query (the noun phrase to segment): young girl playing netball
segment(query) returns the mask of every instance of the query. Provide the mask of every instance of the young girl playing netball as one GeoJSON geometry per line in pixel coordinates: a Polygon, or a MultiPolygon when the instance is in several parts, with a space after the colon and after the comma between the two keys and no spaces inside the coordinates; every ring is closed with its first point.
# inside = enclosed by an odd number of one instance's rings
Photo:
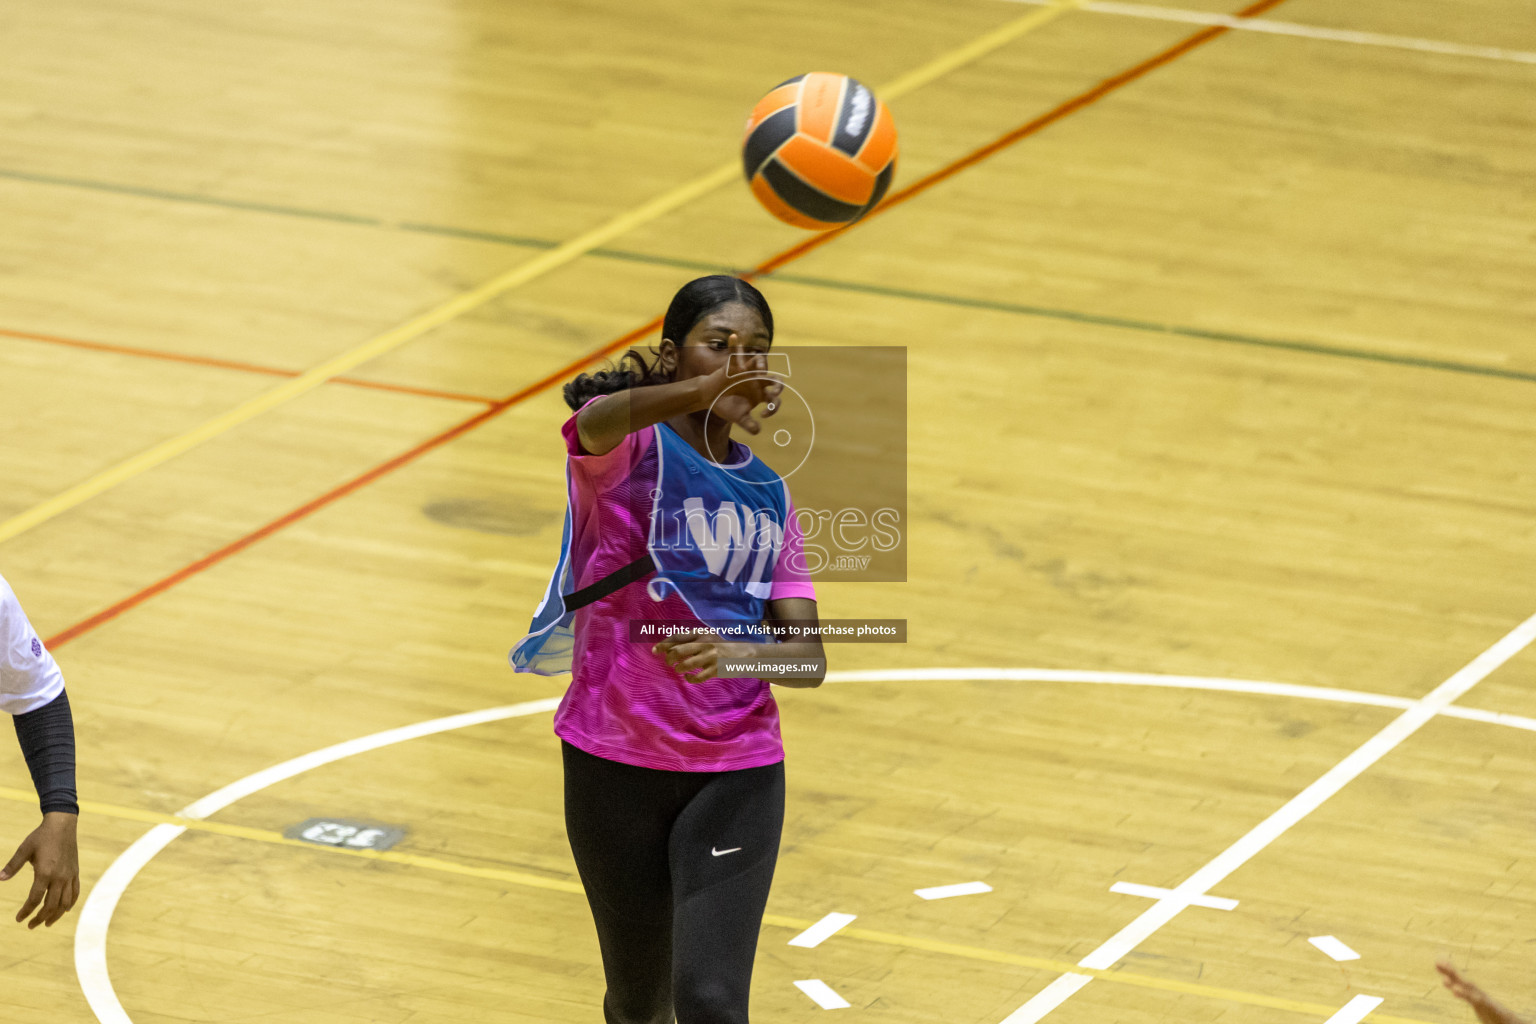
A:
{"type": "Polygon", "coordinates": [[[780,685],[817,687],[825,674],[820,639],[774,643],[763,623],[815,624],[817,612],[787,484],[730,433],[733,425],[758,434],[754,408],[772,416],[781,388],[764,370],[773,335],[773,317],[763,296],[746,281],[719,275],[693,280],[673,297],[653,363],[632,350],[614,370],[581,375],[564,388],[574,413],[562,428],[567,450],[568,507],[560,561],[528,634],[509,656],[518,671],[573,674],[553,724],[563,746],[566,828],[598,932],[607,985],[603,1011],[608,1024],[693,1024],[746,1024],[751,967],[780,842],[785,784],[777,708],[764,678],[722,674],[725,660],[794,656],[798,674],[771,676],[780,685]],[[645,623],[684,623],[684,632],[655,641],[645,623]]]}

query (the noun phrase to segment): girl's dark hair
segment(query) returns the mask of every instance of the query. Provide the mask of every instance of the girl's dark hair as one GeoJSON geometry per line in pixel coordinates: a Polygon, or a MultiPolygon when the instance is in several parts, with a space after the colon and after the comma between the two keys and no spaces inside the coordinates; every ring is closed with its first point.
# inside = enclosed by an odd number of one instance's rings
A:
{"type": "MultiPolygon", "coordinates": [[[[764,296],[747,281],[728,275],[711,275],[690,281],[677,292],[670,304],[663,322],[662,337],[679,346],[697,323],[713,311],[727,304],[738,302],[746,305],[759,314],[771,341],[774,331],[772,313],[764,296]]],[[[659,362],[650,362],[638,349],[630,348],[617,362],[606,369],[581,374],[564,386],[564,398],[570,408],[576,411],[596,395],[609,394],[630,388],[670,382],[672,377],[660,368],[659,362]]],[[[660,354],[654,346],[649,349],[653,356],[660,354]]]]}

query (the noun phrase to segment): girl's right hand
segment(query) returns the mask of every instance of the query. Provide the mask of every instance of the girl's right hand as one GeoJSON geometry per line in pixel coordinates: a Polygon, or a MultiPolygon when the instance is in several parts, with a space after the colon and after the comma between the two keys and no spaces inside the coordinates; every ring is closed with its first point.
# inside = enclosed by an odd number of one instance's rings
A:
{"type": "Polygon", "coordinates": [[[712,415],[739,425],[749,433],[754,435],[760,432],[761,426],[751,413],[760,405],[767,405],[762,417],[772,416],[778,409],[778,400],[784,386],[776,373],[767,369],[766,359],[747,356],[730,361],[702,379],[702,389],[712,415]]]}
{"type": "Polygon", "coordinates": [[[1455,995],[1469,1004],[1483,1024],[1527,1024],[1523,1019],[1498,1003],[1479,987],[1463,976],[1449,960],[1443,960],[1436,965],[1442,977],[1443,984],[1455,995]]]}

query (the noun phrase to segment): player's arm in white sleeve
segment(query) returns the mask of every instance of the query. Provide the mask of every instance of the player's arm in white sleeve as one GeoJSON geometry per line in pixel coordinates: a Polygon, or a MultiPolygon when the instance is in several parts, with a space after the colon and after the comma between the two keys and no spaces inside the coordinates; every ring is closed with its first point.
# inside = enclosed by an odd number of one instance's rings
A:
{"type": "Polygon", "coordinates": [[[19,923],[35,912],[27,927],[51,926],[76,903],[80,891],[76,826],[79,812],[75,782],[75,749],[72,716],[61,671],[27,619],[9,585],[0,576],[0,710],[13,716],[18,739],[39,797],[42,821],[22,842],[0,872],[0,882],[10,880],[29,862],[33,867],[32,887],[16,919],[19,923]]]}

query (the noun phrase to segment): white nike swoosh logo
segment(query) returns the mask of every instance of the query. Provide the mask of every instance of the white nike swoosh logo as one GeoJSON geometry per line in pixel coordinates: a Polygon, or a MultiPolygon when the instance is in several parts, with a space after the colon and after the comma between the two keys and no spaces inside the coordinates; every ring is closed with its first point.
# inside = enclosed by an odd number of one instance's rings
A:
{"type": "Polygon", "coordinates": [[[725,850],[717,850],[712,847],[711,851],[712,855],[716,857],[740,851],[743,848],[733,848],[725,850]]]}

